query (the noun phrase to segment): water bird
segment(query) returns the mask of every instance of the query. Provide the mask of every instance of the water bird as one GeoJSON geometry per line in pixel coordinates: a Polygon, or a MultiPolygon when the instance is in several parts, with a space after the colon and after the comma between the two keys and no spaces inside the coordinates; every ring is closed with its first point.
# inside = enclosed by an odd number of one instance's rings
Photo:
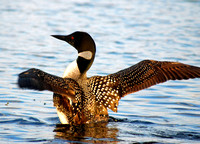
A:
{"type": "Polygon", "coordinates": [[[52,91],[54,93],[53,98],[54,106],[56,107],[57,113],[61,123],[73,125],[108,121],[108,108],[117,113],[118,101],[124,96],[163,82],[170,80],[178,80],[194,78],[200,78],[200,67],[185,64],[176,62],[149,60],[144,60],[130,67],[106,76],[93,76],[89,78],[87,76],[87,72],[91,66],[95,58],[96,48],[93,38],[86,32],[77,31],[68,35],[51,35],[54,37],[68,43],[78,51],[78,58],[69,64],[64,73],[63,77],[52,75],[36,68],[32,68],[19,74],[18,79],[18,86],[21,88],[32,89],[41,91],[46,90],[52,91]]]}

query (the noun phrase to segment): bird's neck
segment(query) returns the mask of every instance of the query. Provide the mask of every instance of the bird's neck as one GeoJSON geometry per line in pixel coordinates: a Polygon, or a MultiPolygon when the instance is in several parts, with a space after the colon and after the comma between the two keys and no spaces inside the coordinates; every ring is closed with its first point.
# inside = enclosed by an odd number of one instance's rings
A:
{"type": "Polygon", "coordinates": [[[78,54],[78,58],[76,60],[69,64],[64,73],[63,77],[67,78],[71,78],[75,80],[84,79],[88,78],[87,77],[87,76],[86,72],[88,71],[92,64],[94,60],[95,55],[89,51],[83,51],[85,52],[81,52],[78,54]]]}

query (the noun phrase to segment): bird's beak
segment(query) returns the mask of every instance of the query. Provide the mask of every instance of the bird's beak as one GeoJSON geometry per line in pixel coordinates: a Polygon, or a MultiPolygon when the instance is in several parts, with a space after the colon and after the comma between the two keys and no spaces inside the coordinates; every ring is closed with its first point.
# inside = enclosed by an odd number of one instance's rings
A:
{"type": "Polygon", "coordinates": [[[62,35],[51,35],[51,36],[56,38],[60,40],[66,41],[66,36],[62,35]]]}

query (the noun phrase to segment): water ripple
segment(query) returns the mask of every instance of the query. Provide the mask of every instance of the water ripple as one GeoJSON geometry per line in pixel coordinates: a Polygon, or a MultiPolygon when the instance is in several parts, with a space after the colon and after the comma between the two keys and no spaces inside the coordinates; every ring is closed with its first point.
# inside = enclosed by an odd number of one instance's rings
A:
{"type": "Polygon", "coordinates": [[[152,0],[143,1],[139,0],[129,1],[131,0],[108,1],[104,0],[100,1],[85,1],[59,0],[39,1],[33,0],[27,1],[23,0],[10,2],[5,0],[2,0],[0,7],[0,54],[0,77],[0,87],[1,91],[0,98],[0,123],[1,127],[0,134],[1,143],[27,143],[31,142],[46,143],[129,143],[199,143],[200,135],[199,131],[200,127],[199,119],[200,115],[200,103],[199,94],[200,90],[199,79],[183,81],[172,81],[152,87],[148,89],[126,96],[119,102],[118,113],[108,111],[113,118],[109,123],[86,126],[82,126],[74,128],[69,126],[55,126],[59,121],[52,100],[52,93],[48,92],[26,91],[19,90],[16,85],[17,75],[28,68],[35,67],[56,75],[62,76],[65,67],[77,57],[76,50],[66,43],[54,39],[49,35],[56,34],[67,34],[77,30],[86,31],[92,35],[96,43],[97,51],[96,58],[93,65],[88,73],[88,76],[99,75],[106,75],[128,67],[142,60],[147,59],[174,61],[200,66],[200,30],[199,17],[200,2],[193,0],[156,1],[152,0]]]}

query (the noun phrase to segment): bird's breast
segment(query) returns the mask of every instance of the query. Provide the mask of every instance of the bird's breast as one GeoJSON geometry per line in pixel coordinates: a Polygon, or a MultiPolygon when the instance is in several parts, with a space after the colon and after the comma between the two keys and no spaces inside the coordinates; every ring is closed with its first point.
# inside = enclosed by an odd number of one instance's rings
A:
{"type": "Polygon", "coordinates": [[[76,60],[74,61],[68,65],[68,66],[65,70],[64,75],[63,73],[63,78],[71,78],[75,80],[77,80],[81,75],[80,71],[77,64],[77,61],[76,60]]]}

